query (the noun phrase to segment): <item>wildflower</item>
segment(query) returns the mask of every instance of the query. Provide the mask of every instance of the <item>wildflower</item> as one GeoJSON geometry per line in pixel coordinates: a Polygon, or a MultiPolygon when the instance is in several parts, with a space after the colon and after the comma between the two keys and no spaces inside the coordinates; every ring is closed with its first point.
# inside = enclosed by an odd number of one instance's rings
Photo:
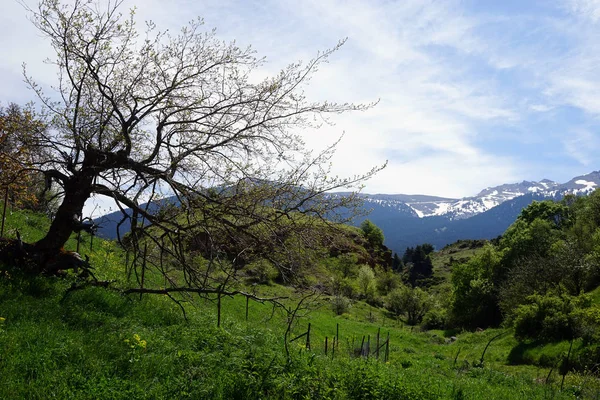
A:
{"type": "Polygon", "coordinates": [[[3,323],[6,319],[4,317],[0,317],[0,323],[3,323]]]}

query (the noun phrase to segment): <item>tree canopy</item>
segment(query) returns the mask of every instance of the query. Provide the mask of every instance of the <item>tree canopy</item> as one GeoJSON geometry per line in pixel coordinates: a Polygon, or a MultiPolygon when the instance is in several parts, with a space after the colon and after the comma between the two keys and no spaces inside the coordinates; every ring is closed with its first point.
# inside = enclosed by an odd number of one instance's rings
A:
{"type": "Polygon", "coordinates": [[[202,19],[193,20],[176,34],[158,30],[155,24],[147,21],[144,32],[137,32],[134,9],[127,13],[120,11],[123,2],[41,0],[37,7],[29,9],[33,23],[51,43],[57,57],[52,61],[58,72],[57,92],[48,94],[27,74],[26,81],[39,97],[49,129],[36,136],[36,145],[47,148],[47,156],[33,166],[45,176],[47,182],[58,186],[63,199],[46,236],[34,245],[42,252],[57,252],[74,231],[90,228],[79,223],[85,202],[93,195],[112,197],[123,212],[123,221],[131,219],[130,245],[138,255],[142,253],[141,240],[160,250],[155,259],[173,258],[191,273],[186,273],[187,285],[200,285],[196,267],[180,246],[195,247],[209,260],[221,260],[225,255],[231,264],[248,262],[253,253],[269,254],[271,263],[291,273],[301,254],[315,240],[315,233],[330,225],[325,220],[338,206],[355,207],[357,196],[327,196],[329,189],[357,187],[382,167],[376,167],[364,174],[341,179],[330,173],[330,164],[337,142],[316,155],[305,146],[299,132],[306,128],[317,128],[329,122],[328,116],[349,111],[364,111],[374,104],[317,102],[307,99],[303,89],[321,64],[343,45],[343,41],[309,61],[290,64],[274,76],[259,81],[254,77],[265,61],[252,50],[219,40],[215,30],[204,31],[202,19]],[[176,200],[162,200],[171,196],[176,200]]]}
{"type": "Polygon", "coordinates": [[[381,247],[384,241],[384,235],[383,231],[379,227],[369,220],[367,219],[362,222],[360,227],[362,231],[366,238],[372,246],[381,247]]]}
{"type": "Polygon", "coordinates": [[[23,205],[34,206],[37,202],[40,193],[36,193],[36,189],[40,187],[39,177],[33,171],[34,164],[45,158],[44,150],[35,146],[36,137],[46,129],[45,124],[38,118],[33,110],[29,107],[22,108],[15,104],[10,104],[6,107],[0,107],[0,187],[8,200],[17,205],[23,205]]]}

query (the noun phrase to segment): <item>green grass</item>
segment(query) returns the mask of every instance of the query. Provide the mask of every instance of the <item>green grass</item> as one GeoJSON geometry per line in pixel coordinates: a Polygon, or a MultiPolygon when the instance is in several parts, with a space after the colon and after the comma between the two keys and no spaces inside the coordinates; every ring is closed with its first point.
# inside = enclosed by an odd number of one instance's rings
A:
{"type": "Polygon", "coordinates": [[[304,343],[292,343],[289,361],[283,353],[281,316],[266,318],[267,306],[250,303],[249,322],[239,316],[245,313],[245,302],[232,298],[223,304],[223,327],[216,328],[215,305],[209,302],[196,302],[195,306],[188,306],[189,321],[185,321],[175,304],[164,296],[125,296],[98,288],[90,288],[65,294],[68,284],[58,279],[38,278],[21,281],[14,279],[0,283],[0,309],[4,318],[0,334],[1,373],[0,398],[212,398],[330,398],[334,399],[357,398],[544,398],[551,393],[556,398],[571,398],[580,389],[569,380],[565,391],[558,393],[557,384],[550,386],[533,383],[535,378],[545,376],[546,371],[532,368],[503,366],[507,351],[516,343],[510,337],[499,340],[488,349],[486,368],[475,368],[472,362],[478,359],[487,341],[497,331],[459,334],[456,343],[445,344],[442,332],[415,332],[395,321],[381,328],[383,333],[390,332],[390,362],[351,358],[349,340],[367,334],[375,335],[380,324],[361,320],[364,306],[354,305],[355,314],[335,318],[324,308],[314,311],[297,325],[295,332],[303,332],[309,320],[312,325],[312,351],[304,350],[304,343]],[[336,323],[340,326],[340,348],[334,360],[325,356],[322,346],[324,335],[334,335],[336,323]],[[456,365],[453,357],[461,349],[456,365]]]}
{"type": "MultiPolygon", "coordinates": [[[[222,325],[217,329],[216,302],[191,297],[185,298],[186,320],[178,306],[165,295],[122,295],[120,291],[92,287],[68,292],[74,277],[58,278],[26,277],[13,270],[0,276],[0,355],[1,399],[145,399],[179,398],[206,399],[470,399],[598,398],[599,382],[587,376],[568,374],[563,392],[556,371],[545,385],[549,368],[536,366],[544,354],[562,354],[565,345],[560,344],[555,348],[530,347],[522,349],[510,333],[493,342],[487,351],[483,368],[476,366],[488,341],[501,331],[493,329],[478,333],[458,332],[456,342],[447,342],[450,332],[436,331],[422,332],[363,302],[355,302],[348,313],[337,317],[331,309],[328,296],[318,297],[310,305],[310,312],[294,324],[292,336],[302,334],[311,323],[311,350],[306,350],[304,338],[292,343],[289,359],[284,352],[283,337],[286,324],[285,314],[265,304],[250,302],[246,321],[246,301],[243,297],[223,298],[222,325]],[[390,334],[390,357],[388,363],[373,358],[354,358],[353,351],[369,334],[373,348],[379,329],[382,340],[390,334]],[[340,343],[334,359],[324,353],[324,340],[335,335],[339,326],[340,343]]],[[[93,252],[84,246],[100,279],[118,279],[114,289],[126,286],[123,255],[114,243],[95,239],[93,252]]],[[[9,222],[31,241],[41,237],[39,230],[45,227],[43,218],[25,213],[13,213],[9,222]]],[[[287,304],[292,305],[301,295],[290,288],[277,285],[248,287],[260,296],[288,296],[287,304]]]]}

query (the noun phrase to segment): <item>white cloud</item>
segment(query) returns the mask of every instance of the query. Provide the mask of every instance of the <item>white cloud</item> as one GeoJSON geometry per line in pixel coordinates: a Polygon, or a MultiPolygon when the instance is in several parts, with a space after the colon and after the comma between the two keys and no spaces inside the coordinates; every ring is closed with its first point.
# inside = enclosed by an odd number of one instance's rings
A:
{"type": "Polygon", "coordinates": [[[566,6],[569,11],[576,15],[591,19],[592,21],[597,22],[600,18],[600,0],[567,0],[566,6]]]}
{"type": "MultiPolygon", "coordinates": [[[[473,194],[483,187],[515,180],[541,178],[528,175],[530,161],[520,158],[494,155],[496,149],[487,144],[497,126],[517,146],[538,141],[545,134],[529,128],[531,115],[555,115],[563,106],[575,107],[594,117],[600,116],[600,75],[598,71],[600,48],[595,42],[599,32],[594,23],[600,15],[600,1],[565,0],[566,15],[472,13],[462,1],[405,0],[396,2],[360,0],[308,0],[299,2],[272,0],[207,0],[200,3],[192,0],[148,0],[138,4],[138,19],[153,19],[160,28],[177,31],[181,24],[199,14],[205,18],[207,29],[217,26],[219,36],[226,40],[236,39],[241,46],[252,44],[259,54],[268,56],[268,63],[256,76],[275,73],[289,62],[313,57],[317,51],[332,47],[340,38],[349,37],[348,41],[314,77],[307,92],[311,98],[338,101],[368,102],[380,99],[378,107],[363,113],[346,114],[333,119],[336,125],[325,127],[320,133],[304,132],[309,147],[321,148],[335,140],[342,132],[346,133],[335,160],[335,171],[341,175],[361,173],[390,159],[389,167],[368,184],[367,191],[425,193],[457,196],[473,194]]],[[[40,61],[52,54],[46,41],[35,32],[16,3],[9,2],[0,16],[0,48],[6,56],[0,62],[0,101],[21,101],[31,94],[21,90],[20,63],[26,60],[33,75],[46,83],[54,81],[54,71],[40,61]]],[[[578,138],[563,142],[565,155],[574,156],[578,138]]],[[[593,123],[588,130],[588,138],[594,138],[593,123]]],[[[588,166],[593,166],[593,158],[585,158],[588,166]]],[[[124,6],[132,6],[137,1],[127,0],[124,6]]]]}
{"type": "Polygon", "coordinates": [[[574,159],[582,165],[587,166],[592,166],[597,159],[597,155],[600,150],[600,139],[597,134],[593,134],[589,130],[580,128],[575,128],[566,133],[565,137],[563,140],[563,144],[567,153],[574,159]]]}

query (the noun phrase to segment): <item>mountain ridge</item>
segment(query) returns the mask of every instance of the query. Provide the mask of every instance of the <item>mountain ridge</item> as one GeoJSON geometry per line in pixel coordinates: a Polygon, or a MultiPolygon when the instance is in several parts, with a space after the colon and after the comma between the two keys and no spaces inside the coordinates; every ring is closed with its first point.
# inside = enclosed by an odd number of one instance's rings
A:
{"type": "MultiPolygon", "coordinates": [[[[477,195],[458,199],[454,198],[419,194],[359,194],[364,201],[364,208],[371,210],[368,216],[354,219],[353,224],[358,225],[365,219],[369,219],[383,230],[386,239],[385,244],[395,252],[402,253],[405,248],[428,242],[439,248],[460,239],[490,239],[501,235],[515,220],[523,208],[532,202],[550,199],[557,200],[568,194],[586,195],[600,186],[600,171],[594,171],[584,175],[577,176],[562,184],[546,179],[505,184],[484,188],[477,195]]],[[[99,235],[111,239],[116,238],[116,225],[122,218],[120,211],[95,219],[100,224],[99,235]]],[[[127,220],[122,227],[121,234],[128,232],[129,225],[127,220]]],[[[348,195],[349,192],[336,192],[331,195],[340,196],[348,195]]]]}

